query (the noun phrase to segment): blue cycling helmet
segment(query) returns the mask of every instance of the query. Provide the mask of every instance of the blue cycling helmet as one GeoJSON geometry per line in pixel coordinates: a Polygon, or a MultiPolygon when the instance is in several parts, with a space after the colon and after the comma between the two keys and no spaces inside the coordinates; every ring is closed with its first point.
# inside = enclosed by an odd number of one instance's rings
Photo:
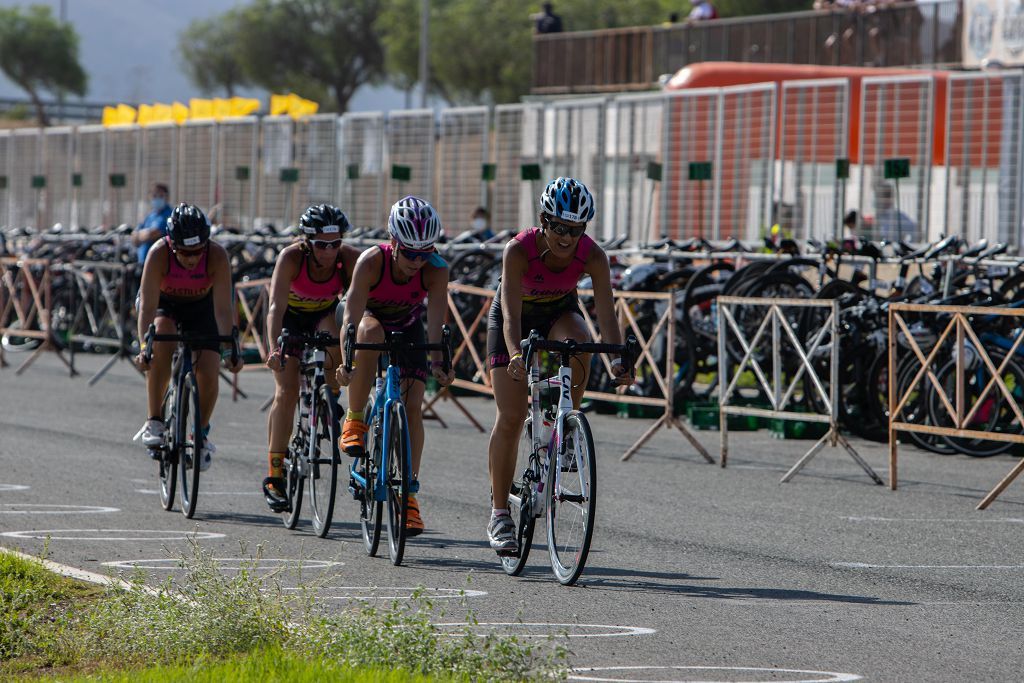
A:
{"type": "Polygon", "coordinates": [[[559,219],[575,222],[589,222],[595,214],[595,204],[592,194],[584,184],[572,178],[564,177],[559,177],[550,181],[542,193],[539,201],[541,212],[559,219]]]}

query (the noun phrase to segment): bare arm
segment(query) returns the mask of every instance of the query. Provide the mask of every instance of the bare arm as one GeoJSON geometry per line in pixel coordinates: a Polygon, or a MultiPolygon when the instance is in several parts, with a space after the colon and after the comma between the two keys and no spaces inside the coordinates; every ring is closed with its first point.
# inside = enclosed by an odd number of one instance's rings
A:
{"type": "Polygon", "coordinates": [[[211,241],[209,251],[211,275],[213,282],[214,311],[219,335],[230,335],[234,324],[234,292],[231,277],[230,263],[225,248],[211,241]]]}
{"type": "MultiPolygon", "coordinates": [[[[447,287],[449,279],[449,271],[447,266],[441,268],[426,266],[431,269],[423,275],[428,292],[427,305],[427,337],[429,343],[436,343],[441,341],[441,330],[447,311],[447,287]]],[[[432,361],[442,361],[442,353],[439,351],[431,351],[432,361]]]]}
{"type": "Polygon", "coordinates": [[[341,330],[341,340],[343,349],[346,332],[350,324],[358,325],[365,312],[369,292],[380,273],[383,255],[377,247],[371,247],[360,256],[356,264],[348,290],[341,330]]]}
{"type": "Polygon", "coordinates": [[[140,290],[140,299],[138,315],[138,338],[141,344],[149,325],[153,323],[159,301],[161,281],[168,268],[168,259],[170,255],[166,245],[160,242],[150,250],[144,264],[140,290]]]}
{"type": "Polygon", "coordinates": [[[273,272],[270,288],[270,299],[266,327],[267,339],[272,351],[277,349],[277,341],[281,333],[284,314],[287,309],[289,291],[292,283],[297,276],[302,263],[301,254],[301,247],[289,246],[279,256],[273,272]]]}
{"type": "Polygon", "coordinates": [[[514,240],[509,242],[504,251],[502,269],[501,286],[501,308],[503,319],[503,330],[507,348],[511,357],[520,352],[520,344],[523,336],[521,328],[522,294],[521,278],[527,269],[528,261],[520,242],[514,240]]]}
{"type": "Polygon", "coordinates": [[[615,313],[608,257],[600,246],[594,245],[587,259],[586,271],[591,277],[594,294],[598,323],[602,342],[612,344],[622,344],[622,336],[615,313]]]}

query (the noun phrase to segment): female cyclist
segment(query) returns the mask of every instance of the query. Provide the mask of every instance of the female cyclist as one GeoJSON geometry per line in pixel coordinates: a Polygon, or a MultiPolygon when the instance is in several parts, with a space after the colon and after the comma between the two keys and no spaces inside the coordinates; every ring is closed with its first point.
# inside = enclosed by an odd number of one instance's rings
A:
{"type": "MultiPolygon", "coordinates": [[[[344,245],[342,239],[350,224],[344,213],[334,206],[323,204],[309,207],[298,222],[304,239],[285,248],[278,256],[272,277],[267,325],[267,336],[272,348],[265,365],[273,371],[275,393],[268,420],[269,472],[263,483],[263,492],[268,505],[275,513],[289,510],[283,467],[299,393],[299,364],[294,359],[301,355],[302,349],[276,346],[283,328],[292,333],[310,334],[322,329],[337,338],[338,329],[335,313],[340,297],[347,288],[360,252],[355,247],[344,245]],[[293,362],[283,363],[284,356],[292,356],[293,362]]],[[[336,349],[330,349],[326,361],[327,381],[336,396],[339,390],[332,369],[338,365],[339,355],[336,349]]]]}
{"type": "MultiPolygon", "coordinates": [[[[347,330],[350,323],[357,324],[356,341],[366,343],[384,343],[386,332],[402,331],[404,339],[412,343],[424,343],[423,302],[427,301],[427,337],[431,343],[439,343],[447,304],[448,266],[433,247],[441,234],[440,219],[430,204],[419,198],[408,196],[392,205],[388,221],[390,242],[370,248],[359,257],[346,301],[342,329],[347,330]]],[[[354,458],[365,455],[365,434],[368,428],[363,413],[376,372],[378,351],[357,350],[355,355],[353,371],[348,373],[342,365],[337,370],[338,383],[348,387],[349,408],[343,428],[341,448],[354,458]]],[[[400,365],[403,399],[407,413],[411,443],[412,479],[418,481],[424,438],[423,429],[422,402],[428,368],[426,352],[405,353],[395,364],[400,365]]],[[[419,535],[424,528],[416,497],[408,495],[407,535],[419,535]]],[[[429,370],[443,387],[450,383],[454,373],[443,373],[440,352],[433,352],[429,370]]]]}
{"type": "MultiPolygon", "coordinates": [[[[210,240],[210,227],[206,217],[198,207],[182,203],[174,209],[167,221],[167,235],[149,249],[144,265],[138,303],[138,335],[143,348],[135,360],[136,367],[147,374],[148,420],[141,433],[142,442],[149,448],[163,443],[165,428],[161,415],[162,404],[171,373],[171,361],[176,344],[169,342],[154,342],[151,361],[146,363],[144,335],[154,321],[157,334],[175,334],[178,327],[183,332],[204,335],[230,335],[233,327],[233,290],[228,255],[223,247],[210,240]]],[[[200,471],[209,469],[215,448],[208,435],[218,393],[218,352],[228,364],[231,350],[216,343],[194,345],[198,352],[195,364],[204,437],[200,453],[200,471]]],[[[230,371],[237,372],[242,368],[241,358],[236,360],[230,371]]]]}
{"type": "MultiPolygon", "coordinates": [[[[527,413],[527,371],[519,343],[534,328],[547,339],[585,342],[590,340],[577,298],[577,282],[585,275],[591,276],[599,326],[605,343],[621,344],[622,340],[614,312],[608,256],[584,231],[595,212],[594,199],[584,184],[572,178],[559,177],[549,182],[540,197],[540,226],[521,231],[504,248],[501,280],[488,316],[487,335],[487,354],[497,411],[489,445],[489,463],[492,497],[492,511],[487,530],[489,545],[500,555],[518,554],[515,525],[506,507],[515,469],[517,446],[527,413]]],[[[590,362],[590,354],[581,354],[573,372],[572,402],[578,410],[585,389],[590,362]]],[[[619,383],[630,383],[630,372],[615,358],[611,367],[619,383]]]]}

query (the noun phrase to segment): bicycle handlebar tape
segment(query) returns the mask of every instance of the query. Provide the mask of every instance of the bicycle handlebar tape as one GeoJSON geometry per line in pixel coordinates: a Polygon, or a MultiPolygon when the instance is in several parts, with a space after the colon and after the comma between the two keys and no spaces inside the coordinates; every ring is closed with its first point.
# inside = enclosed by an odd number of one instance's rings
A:
{"type": "Polygon", "coordinates": [[[352,362],[353,348],[356,331],[355,324],[350,323],[346,330],[344,346],[344,365],[346,372],[351,372],[353,368],[352,362]]]}
{"type": "Polygon", "coordinates": [[[156,329],[155,324],[151,322],[144,337],[144,343],[142,351],[143,351],[144,357],[147,363],[151,362],[152,356],[152,339],[155,334],[156,329]]]}
{"type": "Polygon", "coordinates": [[[442,325],[442,346],[443,364],[442,369],[446,374],[451,371],[453,350],[452,349],[452,339],[451,330],[448,325],[442,325]]]}

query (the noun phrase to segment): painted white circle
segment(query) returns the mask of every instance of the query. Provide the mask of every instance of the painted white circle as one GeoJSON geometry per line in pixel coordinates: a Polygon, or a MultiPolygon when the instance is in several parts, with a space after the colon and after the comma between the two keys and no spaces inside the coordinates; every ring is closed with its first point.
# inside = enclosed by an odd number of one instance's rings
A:
{"type": "Polygon", "coordinates": [[[26,504],[11,503],[7,504],[0,504],[0,514],[91,514],[120,512],[120,508],[100,506],[78,505],[48,504],[26,504]]]}
{"type": "MultiPolygon", "coordinates": [[[[317,589],[317,599],[328,600],[408,600],[418,593],[421,598],[433,600],[444,599],[472,598],[486,596],[488,592],[476,590],[443,588],[407,587],[389,587],[332,586],[317,589]]],[[[286,588],[283,590],[296,591],[301,590],[298,588],[286,588]]]]}
{"type": "Polygon", "coordinates": [[[209,532],[181,532],[162,530],[116,529],[53,529],[51,530],[35,530],[4,532],[0,536],[27,539],[82,541],[176,541],[194,539],[206,540],[204,539],[224,538],[224,534],[209,532]]]}
{"type": "Polygon", "coordinates": [[[543,638],[554,637],[585,638],[647,635],[656,633],[656,629],[618,625],[580,624],[532,622],[483,622],[474,624],[458,623],[436,623],[432,625],[442,632],[449,631],[448,635],[463,636],[468,632],[482,637],[490,634],[515,636],[519,638],[543,638]]]}
{"type": "Polygon", "coordinates": [[[9,484],[0,483],[0,492],[18,491],[27,490],[31,487],[27,485],[9,484]]]}
{"type": "Polygon", "coordinates": [[[829,566],[845,569],[891,569],[924,570],[938,569],[945,570],[1019,570],[1024,569],[1024,564],[1009,564],[1003,565],[999,564],[959,565],[922,565],[876,564],[856,562],[832,562],[829,566]]]}
{"type": "Polygon", "coordinates": [[[897,518],[866,516],[847,516],[839,518],[847,521],[858,522],[878,522],[911,523],[956,524],[1024,524],[1024,518],[994,518],[980,517],[968,519],[946,518],[897,518]]]}
{"type": "MultiPolygon", "coordinates": [[[[219,495],[222,496],[245,496],[262,495],[257,491],[203,491],[203,496],[219,495]]],[[[155,489],[141,488],[134,491],[137,493],[149,495],[157,495],[161,493],[161,491],[155,489]]]]}
{"type": "Polygon", "coordinates": [[[706,666],[623,666],[619,667],[578,667],[569,671],[568,680],[631,683],[756,683],[769,680],[773,683],[839,683],[861,680],[862,676],[847,673],[775,668],[706,666]],[[623,672],[611,678],[606,672],[623,672]],[[711,673],[715,678],[709,678],[704,672],[711,673]],[[787,676],[779,679],[779,674],[787,676]],[[638,678],[637,674],[645,676],[638,678]]]}
{"type": "MultiPolygon", "coordinates": [[[[305,560],[300,563],[296,560],[281,558],[261,558],[257,560],[246,558],[211,558],[222,569],[235,569],[250,568],[255,564],[257,569],[263,570],[294,569],[322,569],[345,564],[340,562],[320,560],[305,560]]],[[[138,569],[171,570],[181,568],[182,564],[181,560],[173,558],[159,558],[136,560],[103,562],[101,565],[121,569],[138,569]]]]}

